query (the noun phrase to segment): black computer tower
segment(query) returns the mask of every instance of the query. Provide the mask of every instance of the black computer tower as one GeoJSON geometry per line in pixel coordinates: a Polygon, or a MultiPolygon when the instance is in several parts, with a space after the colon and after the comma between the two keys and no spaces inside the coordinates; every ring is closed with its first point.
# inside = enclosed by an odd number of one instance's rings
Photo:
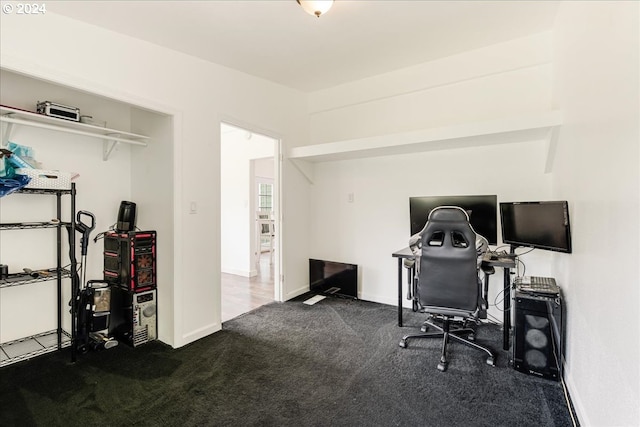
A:
{"type": "Polygon", "coordinates": [[[563,332],[563,323],[562,302],[559,295],[542,296],[516,291],[514,302],[515,319],[513,353],[513,366],[518,371],[558,381],[562,378],[563,332]]]}

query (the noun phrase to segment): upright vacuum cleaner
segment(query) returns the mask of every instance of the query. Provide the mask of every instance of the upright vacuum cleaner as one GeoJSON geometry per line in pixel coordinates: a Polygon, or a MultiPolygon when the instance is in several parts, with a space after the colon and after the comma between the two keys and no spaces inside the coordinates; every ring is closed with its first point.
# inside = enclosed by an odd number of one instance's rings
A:
{"type": "MultiPolygon", "coordinates": [[[[72,280],[79,290],[74,308],[77,315],[76,347],[78,351],[83,352],[99,349],[108,349],[118,345],[118,341],[108,336],[109,323],[111,308],[111,289],[109,283],[103,280],[91,280],[86,283],[86,262],[90,233],[95,227],[95,217],[92,213],[85,211],[78,211],[76,221],[76,229],[81,235],[81,254],[82,258],[81,265],[82,281],[77,271],[73,272],[72,280]],[[83,221],[83,218],[88,219],[88,223],[83,221]]],[[[70,239],[74,237],[69,227],[70,239]]]]}

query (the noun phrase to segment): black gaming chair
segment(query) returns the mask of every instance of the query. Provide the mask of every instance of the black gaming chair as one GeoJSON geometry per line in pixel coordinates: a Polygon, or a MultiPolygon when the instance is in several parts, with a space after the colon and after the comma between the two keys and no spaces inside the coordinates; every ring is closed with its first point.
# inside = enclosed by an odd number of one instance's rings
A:
{"type": "Polygon", "coordinates": [[[494,365],[494,354],[490,349],[475,343],[475,327],[480,309],[481,291],[477,270],[476,235],[469,223],[468,214],[462,208],[445,206],[432,209],[426,225],[422,232],[421,241],[422,246],[416,288],[418,302],[422,311],[432,316],[424,323],[438,330],[438,332],[405,335],[399,343],[400,347],[406,348],[409,339],[443,337],[441,360],[437,367],[441,371],[446,371],[448,363],[446,358],[447,346],[450,338],[488,354],[487,364],[494,365]],[[462,318],[461,322],[453,322],[454,318],[462,318]]]}

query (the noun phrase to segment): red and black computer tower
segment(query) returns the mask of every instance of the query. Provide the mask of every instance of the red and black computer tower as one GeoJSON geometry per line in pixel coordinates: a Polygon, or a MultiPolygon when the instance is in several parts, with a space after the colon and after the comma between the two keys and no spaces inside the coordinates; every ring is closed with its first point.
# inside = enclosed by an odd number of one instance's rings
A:
{"type": "Polygon", "coordinates": [[[156,231],[142,231],[120,232],[115,231],[106,233],[104,240],[104,280],[114,285],[133,292],[138,292],[155,289],[157,285],[156,266],[156,231]]]}
{"type": "Polygon", "coordinates": [[[516,291],[514,301],[515,321],[513,351],[513,367],[521,372],[558,381],[562,379],[563,333],[563,309],[560,295],[542,296],[516,291]]]}
{"type": "Polygon", "coordinates": [[[150,341],[157,339],[157,316],[156,231],[113,231],[106,233],[104,240],[104,279],[112,285],[111,298],[111,318],[109,324],[109,335],[115,338],[119,341],[135,347],[150,341]]]}

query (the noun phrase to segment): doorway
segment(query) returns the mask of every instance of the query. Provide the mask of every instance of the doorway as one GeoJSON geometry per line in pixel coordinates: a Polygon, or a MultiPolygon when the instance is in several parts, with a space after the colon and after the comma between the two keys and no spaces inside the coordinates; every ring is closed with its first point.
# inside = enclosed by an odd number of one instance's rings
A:
{"type": "Polygon", "coordinates": [[[281,259],[280,254],[279,193],[279,166],[280,140],[230,123],[221,123],[221,281],[221,321],[224,322],[278,299],[280,292],[279,274],[281,259]]]}

